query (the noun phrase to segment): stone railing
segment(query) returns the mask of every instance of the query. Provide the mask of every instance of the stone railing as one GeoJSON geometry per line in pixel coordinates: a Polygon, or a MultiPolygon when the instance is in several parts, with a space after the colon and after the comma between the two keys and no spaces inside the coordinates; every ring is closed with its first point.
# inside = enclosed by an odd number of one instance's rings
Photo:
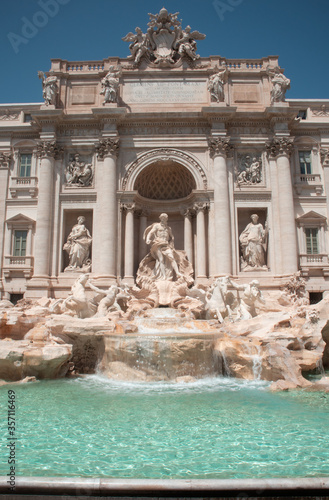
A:
{"type": "Polygon", "coordinates": [[[297,174],[295,177],[295,187],[298,195],[299,194],[301,193],[302,189],[314,190],[318,195],[322,194],[323,190],[321,175],[319,174],[297,174]]]}
{"type": "Polygon", "coordinates": [[[310,184],[317,184],[321,183],[321,175],[319,174],[300,174],[296,176],[296,181],[297,183],[310,184]]]}
{"type": "Polygon", "coordinates": [[[96,72],[103,71],[104,69],[104,64],[101,60],[100,62],[96,61],[97,62],[85,63],[68,63],[66,67],[66,71],[69,72],[75,72],[73,73],[80,72],[96,72]]]}
{"type": "Polygon", "coordinates": [[[259,59],[252,60],[238,59],[235,59],[231,60],[226,60],[226,65],[228,69],[232,70],[236,69],[241,70],[258,70],[264,69],[264,65],[263,60],[259,59]]]}
{"type": "Polygon", "coordinates": [[[317,276],[319,273],[323,276],[329,276],[329,265],[328,254],[321,253],[317,254],[300,254],[299,258],[300,268],[302,276],[307,277],[313,274],[314,271],[317,276]]]}
{"type": "Polygon", "coordinates": [[[18,193],[24,191],[28,191],[31,197],[35,197],[37,195],[38,189],[37,187],[38,183],[38,178],[36,177],[12,177],[11,180],[9,189],[12,197],[16,197],[18,193]]]}
{"type": "Polygon", "coordinates": [[[317,267],[320,265],[325,264],[327,265],[329,261],[328,260],[328,255],[326,254],[300,254],[300,261],[301,265],[307,265],[307,266],[311,265],[317,267]]]}
{"type": "Polygon", "coordinates": [[[22,274],[25,278],[29,278],[33,275],[33,270],[34,258],[31,256],[4,256],[4,262],[3,273],[6,278],[10,278],[12,274],[22,274]]]}

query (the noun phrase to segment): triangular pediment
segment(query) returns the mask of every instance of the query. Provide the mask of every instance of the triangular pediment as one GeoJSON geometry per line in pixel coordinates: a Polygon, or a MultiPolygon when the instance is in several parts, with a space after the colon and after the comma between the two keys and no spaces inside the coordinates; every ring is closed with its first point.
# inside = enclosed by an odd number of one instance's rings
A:
{"type": "Polygon", "coordinates": [[[35,224],[35,220],[32,219],[20,213],[6,220],[6,223],[20,223],[31,224],[35,224]]]}
{"type": "Polygon", "coordinates": [[[309,211],[296,219],[298,221],[314,220],[321,221],[325,222],[327,219],[326,217],[318,213],[313,211],[309,211]]]}

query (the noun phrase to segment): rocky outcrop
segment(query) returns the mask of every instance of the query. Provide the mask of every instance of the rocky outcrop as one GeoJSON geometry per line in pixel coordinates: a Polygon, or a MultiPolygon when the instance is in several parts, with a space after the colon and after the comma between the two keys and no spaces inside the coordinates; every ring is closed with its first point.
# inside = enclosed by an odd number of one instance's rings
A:
{"type": "Polygon", "coordinates": [[[315,307],[301,310],[296,307],[284,307],[272,304],[270,310],[248,320],[231,322],[228,316],[221,325],[218,321],[195,320],[190,313],[168,308],[149,309],[134,319],[113,319],[95,317],[82,319],[63,314],[51,314],[51,299],[42,299],[38,303],[30,304],[25,303],[15,307],[7,304],[0,308],[0,329],[1,337],[0,378],[13,381],[26,377],[53,378],[64,376],[68,373],[85,374],[100,370],[110,378],[125,380],[188,380],[221,374],[239,378],[272,381],[271,390],[287,390],[299,387],[308,389],[327,390],[327,381],[312,384],[303,375],[320,371],[323,364],[329,366],[329,302],[325,299],[315,307]]]}
{"type": "Polygon", "coordinates": [[[91,318],[81,319],[63,315],[58,316],[54,315],[46,323],[46,327],[51,335],[58,342],[63,342],[72,346],[72,356],[71,360],[74,366],[75,373],[86,374],[95,373],[98,365],[102,358],[105,350],[104,341],[104,335],[114,331],[115,325],[106,318],[91,318]]]}
{"type": "Polygon", "coordinates": [[[39,379],[51,379],[65,376],[69,368],[69,363],[72,353],[72,347],[66,344],[62,345],[55,343],[32,343],[28,340],[16,341],[8,339],[0,341],[0,379],[7,381],[17,381],[23,379],[28,376],[33,376],[39,379]]]}
{"type": "Polygon", "coordinates": [[[327,320],[321,331],[323,340],[325,342],[325,346],[323,356],[323,365],[325,368],[329,368],[329,320],[327,320]]]}

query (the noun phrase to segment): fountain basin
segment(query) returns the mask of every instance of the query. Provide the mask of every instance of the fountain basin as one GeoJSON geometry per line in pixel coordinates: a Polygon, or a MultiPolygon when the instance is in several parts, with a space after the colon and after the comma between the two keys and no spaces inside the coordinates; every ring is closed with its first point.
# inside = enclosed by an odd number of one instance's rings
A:
{"type": "MultiPolygon", "coordinates": [[[[284,478],[329,478],[328,417],[328,405],[323,393],[300,391],[273,393],[267,392],[268,383],[220,377],[200,380],[191,383],[147,382],[132,383],[115,381],[96,375],[87,375],[81,378],[44,381],[0,387],[0,399],[5,406],[9,389],[14,390],[19,408],[19,426],[17,484],[22,476],[85,478],[140,479],[223,480],[284,478]]],[[[4,459],[0,464],[0,477],[8,474],[8,465],[4,459]]],[[[2,437],[5,451],[7,436],[5,431],[2,437]]]]}

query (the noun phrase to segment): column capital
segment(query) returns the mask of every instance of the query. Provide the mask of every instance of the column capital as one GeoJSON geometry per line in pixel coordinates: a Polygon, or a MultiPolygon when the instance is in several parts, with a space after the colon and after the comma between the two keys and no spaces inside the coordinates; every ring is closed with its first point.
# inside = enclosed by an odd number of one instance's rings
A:
{"type": "Polygon", "coordinates": [[[208,144],[210,152],[211,157],[214,157],[219,155],[223,156],[227,156],[228,155],[232,152],[233,148],[232,144],[230,144],[230,137],[211,137],[209,138],[208,139],[208,144]]]}
{"type": "Polygon", "coordinates": [[[121,203],[120,207],[122,211],[131,212],[133,213],[135,211],[136,207],[135,203],[121,203]]]}
{"type": "Polygon", "coordinates": [[[182,215],[186,218],[190,219],[190,221],[193,217],[194,213],[193,208],[184,208],[180,211],[181,215],[182,215]]]}
{"type": "Polygon", "coordinates": [[[55,141],[41,141],[41,142],[37,144],[37,148],[36,153],[37,157],[42,158],[53,158],[57,159],[61,156],[64,151],[64,148],[59,146],[57,142],[55,141]]]}
{"type": "Polygon", "coordinates": [[[149,208],[142,206],[137,207],[138,209],[138,213],[139,217],[148,217],[148,216],[150,212],[149,208]]]}
{"type": "Polygon", "coordinates": [[[265,144],[267,152],[269,156],[270,157],[274,158],[280,155],[290,156],[294,148],[294,138],[289,138],[283,137],[281,138],[275,137],[271,140],[273,141],[268,142],[265,144]]]}
{"type": "Polygon", "coordinates": [[[0,168],[8,168],[12,159],[12,154],[9,152],[0,152],[0,168]]]}
{"type": "Polygon", "coordinates": [[[321,162],[323,167],[328,167],[329,165],[329,148],[321,148],[320,151],[321,158],[321,162]]]}
{"type": "Polygon", "coordinates": [[[118,157],[119,151],[119,138],[105,138],[107,139],[103,139],[99,140],[99,142],[96,146],[96,152],[98,157],[102,160],[107,156],[113,156],[118,157]]]}
{"type": "Polygon", "coordinates": [[[207,211],[205,210],[209,209],[209,203],[207,202],[196,202],[195,204],[194,202],[193,208],[196,213],[199,213],[201,211],[207,211]]]}

